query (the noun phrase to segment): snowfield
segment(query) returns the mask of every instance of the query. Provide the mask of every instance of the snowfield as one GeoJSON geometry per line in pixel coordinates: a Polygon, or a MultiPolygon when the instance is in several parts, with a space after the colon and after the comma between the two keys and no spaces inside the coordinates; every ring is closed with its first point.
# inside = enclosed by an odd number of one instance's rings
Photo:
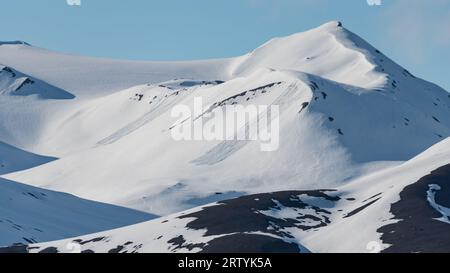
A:
{"type": "MultiPolygon", "coordinates": [[[[330,22],[309,31],[271,40],[248,54],[234,58],[184,62],[145,62],[99,59],[53,52],[20,42],[0,43],[0,141],[0,163],[1,185],[32,186],[37,191],[57,191],[76,195],[67,198],[74,207],[85,205],[96,206],[97,202],[112,204],[108,212],[92,210],[84,221],[93,224],[87,227],[60,225],[61,232],[50,238],[23,232],[20,236],[0,235],[0,245],[39,242],[30,246],[23,244],[0,250],[6,252],[210,252],[368,252],[372,250],[397,252],[430,252],[450,250],[450,242],[438,235],[448,232],[449,200],[446,196],[450,159],[450,94],[438,86],[418,78],[337,22],[330,22]],[[271,152],[260,151],[261,141],[175,141],[171,134],[178,128],[170,111],[177,105],[193,106],[196,98],[201,98],[210,111],[232,105],[263,105],[279,107],[279,149],[271,152]],[[107,222],[89,221],[107,214],[107,222]],[[142,223],[155,215],[162,217],[142,223]],[[413,215],[404,215],[406,208],[413,215]],[[65,239],[47,243],[40,242],[65,239]]],[[[7,219],[18,219],[25,213],[17,213],[7,219]]],[[[67,220],[72,214],[57,214],[67,220]]],[[[50,225],[59,220],[43,220],[50,225]]],[[[52,234],[53,226],[44,230],[52,234]]]]}
{"type": "Polygon", "coordinates": [[[0,246],[6,246],[18,243],[32,243],[53,240],[106,230],[136,223],[155,218],[155,216],[141,212],[112,205],[81,199],[65,193],[55,192],[33,187],[0,178],[0,246]]]}
{"type": "Polygon", "coordinates": [[[0,174],[4,174],[31,168],[44,164],[57,159],[57,158],[42,156],[34,154],[28,152],[14,147],[6,144],[0,141],[0,174]]]}

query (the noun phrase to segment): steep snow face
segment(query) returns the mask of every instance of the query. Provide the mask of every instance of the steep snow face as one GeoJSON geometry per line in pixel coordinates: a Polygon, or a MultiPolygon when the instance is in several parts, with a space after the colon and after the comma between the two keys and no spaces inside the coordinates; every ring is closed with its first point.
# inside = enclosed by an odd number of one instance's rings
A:
{"type": "Polygon", "coordinates": [[[56,158],[50,157],[41,156],[27,152],[6,144],[0,141],[0,175],[13,172],[27,169],[31,168],[47,163],[51,161],[56,160],[56,158]]]}
{"type": "Polygon", "coordinates": [[[237,75],[250,73],[256,69],[262,67],[266,67],[276,69],[288,69],[306,72],[339,82],[365,88],[372,88],[384,85],[386,78],[386,74],[381,71],[378,63],[386,61],[387,65],[391,68],[396,66],[374,48],[357,36],[344,28],[340,22],[331,22],[312,30],[286,37],[273,39],[237,61],[233,73],[237,75]]]}
{"type": "Polygon", "coordinates": [[[436,87],[433,88],[423,81],[414,86],[415,79],[408,75],[396,76],[390,80],[396,83],[383,89],[364,89],[328,81],[316,76],[309,75],[307,81],[311,87],[314,96],[309,103],[309,112],[319,114],[323,117],[326,127],[334,130],[338,133],[340,142],[347,148],[354,161],[359,162],[384,161],[401,161],[408,160],[434,144],[450,136],[450,100],[448,93],[436,87]]]}
{"type": "Polygon", "coordinates": [[[154,218],[153,215],[115,206],[81,199],[67,194],[40,189],[4,179],[0,179],[0,246],[8,246],[17,243],[29,243],[56,240],[88,233],[96,232],[133,224],[154,218]]]}
{"type": "Polygon", "coordinates": [[[73,95],[63,90],[36,79],[35,79],[9,67],[0,64],[0,95],[25,96],[36,95],[40,98],[45,99],[72,99],[75,97],[73,95]]]}

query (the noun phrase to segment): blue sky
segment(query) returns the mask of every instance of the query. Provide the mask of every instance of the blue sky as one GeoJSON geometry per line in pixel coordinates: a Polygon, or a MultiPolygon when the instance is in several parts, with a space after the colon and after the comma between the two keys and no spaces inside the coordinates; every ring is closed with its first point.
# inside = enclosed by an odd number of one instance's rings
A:
{"type": "Polygon", "coordinates": [[[151,0],[82,0],[79,7],[67,5],[66,0],[16,0],[12,1],[0,0],[0,17],[3,23],[0,29],[0,40],[23,40],[40,47],[83,55],[142,60],[184,60],[227,57],[241,55],[253,49],[273,37],[287,35],[309,29],[331,20],[341,20],[347,28],[357,33],[399,63],[417,75],[440,85],[450,91],[450,0],[382,0],[382,6],[369,6],[366,0],[174,0],[155,1],[151,0]]]}

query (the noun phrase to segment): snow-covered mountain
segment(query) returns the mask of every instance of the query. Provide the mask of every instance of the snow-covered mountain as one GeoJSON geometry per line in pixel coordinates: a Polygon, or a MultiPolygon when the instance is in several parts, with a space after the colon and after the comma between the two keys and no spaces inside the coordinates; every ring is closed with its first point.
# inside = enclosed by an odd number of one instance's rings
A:
{"type": "Polygon", "coordinates": [[[4,65],[0,65],[0,94],[4,95],[23,96],[36,95],[41,98],[48,99],[71,99],[75,97],[72,94],[41,81],[31,77],[4,65]]]}
{"type": "MultiPolygon", "coordinates": [[[[129,251],[179,251],[204,249],[219,235],[234,234],[244,241],[252,237],[263,245],[306,251],[366,251],[367,240],[380,240],[381,221],[390,219],[389,209],[405,187],[428,175],[432,171],[449,163],[435,148],[418,157],[423,151],[440,142],[437,147],[447,147],[445,139],[450,136],[450,94],[441,88],[418,78],[337,22],[331,22],[310,31],[272,40],[246,55],[234,58],[184,62],[142,62],[99,59],[52,52],[22,43],[5,43],[0,46],[0,63],[18,75],[51,86],[72,95],[71,99],[58,100],[53,96],[29,96],[30,91],[14,97],[10,91],[0,98],[0,141],[37,154],[49,155],[58,159],[37,167],[7,174],[5,178],[38,187],[70,193],[83,198],[140,210],[165,217],[130,227],[81,238],[84,243],[97,236],[105,238],[85,243],[94,251],[108,251],[117,247],[129,251]],[[279,149],[271,152],[260,151],[261,141],[175,141],[171,134],[176,128],[171,112],[175,105],[192,105],[201,97],[205,106],[211,106],[202,116],[215,109],[222,109],[229,105],[279,105],[279,149]],[[207,215],[218,215],[215,208],[228,215],[227,205],[232,218],[238,212],[240,217],[254,219],[258,226],[229,227],[219,220],[214,232],[205,233],[215,221],[207,215]],[[353,233],[347,243],[341,240],[352,225],[362,229],[359,237],[353,233]],[[276,227],[265,226],[276,220],[286,216],[291,220],[276,227]],[[202,211],[201,206],[223,200],[225,206],[210,205],[202,211]],[[268,237],[260,234],[266,228],[273,228],[268,237]],[[174,224],[172,229],[162,224],[166,220],[174,224]],[[255,199],[265,200],[260,206],[254,203],[255,199]],[[248,209],[256,207],[258,212],[256,216],[248,209]],[[368,215],[375,221],[366,226],[368,215]],[[420,157],[431,158],[421,162],[420,157]]],[[[7,71],[0,74],[7,86],[11,86],[12,74],[7,71]]],[[[217,244],[224,249],[228,244],[219,238],[217,244]]]]}

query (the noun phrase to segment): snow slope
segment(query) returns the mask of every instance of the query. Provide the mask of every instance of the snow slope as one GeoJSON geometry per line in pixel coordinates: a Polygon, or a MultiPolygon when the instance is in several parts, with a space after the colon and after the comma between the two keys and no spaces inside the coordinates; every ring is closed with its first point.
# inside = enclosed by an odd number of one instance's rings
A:
{"type": "Polygon", "coordinates": [[[8,252],[65,252],[69,251],[96,252],[227,252],[231,253],[254,252],[375,252],[383,251],[412,252],[448,252],[450,248],[450,240],[445,236],[450,230],[450,224],[442,219],[442,213],[446,214],[450,200],[447,194],[450,189],[450,137],[408,162],[366,175],[336,189],[307,191],[292,191],[257,194],[211,204],[136,225],[60,241],[12,248],[0,250],[8,252]],[[435,192],[432,198],[427,197],[428,187],[445,191],[441,196],[435,192]],[[398,211],[407,212],[408,216],[402,219],[398,211]],[[76,248],[66,249],[73,243],[77,243],[76,248]]]}
{"type": "Polygon", "coordinates": [[[115,228],[140,222],[152,219],[156,216],[141,212],[106,204],[81,199],[71,195],[42,189],[29,186],[9,180],[0,179],[0,246],[7,246],[17,243],[27,243],[40,242],[60,239],[115,228]]]}
{"type": "Polygon", "coordinates": [[[47,163],[51,161],[56,160],[56,158],[41,156],[24,151],[11,146],[6,144],[7,143],[0,142],[0,174],[4,174],[27,169],[31,168],[47,163]]]}
{"type": "Polygon", "coordinates": [[[393,73],[401,72],[401,68],[388,59],[361,38],[343,28],[341,23],[333,21],[306,32],[296,34],[286,37],[272,39],[249,54],[240,58],[233,70],[233,74],[237,75],[248,74],[259,68],[264,67],[280,70],[294,70],[301,71],[346,84],[366,88],[373,88],[381,86],[386,82],[386,76],[380,67],[381,63],[393,73]]]}
{"type": "MultiPolygon", "coordinates": [[[[408,159],[450,134],[450,111],[447,92],[419,93],[424,99],[417,101],[409,98],[407,91],[393,91],[389,89],[378,91],[363,89],[334,82],[312,75],[294,71],[261,70],[249,75],[217,85],[197,86],[184,89],[170,89],[156,85],[137,87],[96,100],[62,122],[63,126],[55,128],[48,141],[54,146],[50,154],[70,148],[79,150],[61,155],[61,159],[36,169],[8,175],[8,178],[40,186],[68,192],[90,199],[132,207],[158,214],[167,214],[198,205],[215,196],[215,192],[244,192],[253,193],[297,189],[333,188],[350,178],[361,173],[366,164],[376,161],[396,161],[408,159]],[[243,105],[255,104],[280,105],[280,148],[273,152],[261,152],[259,142],[221,141],[176,141],[172,139],[170,129],[175,119],[170,116],[170,109],[177,104],[193,105],[194,97],[203,97],[205,105],[227,102],[219,107],[236,102],[243,105]],[[87,132],[79,138],[90,142],[84,145],[82,141],[71,143],[71,136],[80,134],[80,124],[87,132]],[[278,85],[256,91],[250,91],[279,81],[278,85]],[[442,101],[440,107],[432,104],[438,99],[442,101]],[[143,95],[141,101],[136,94],[143,95]],[[73,169],[84,171],[73,173],[73,169]],[[273,180],[283,181],[274,184],[273,180]],[[301,111],[306,102],[307,107],[301,111]]],[[[400,87],[411,78],[398,78],[400,87]]]]}

